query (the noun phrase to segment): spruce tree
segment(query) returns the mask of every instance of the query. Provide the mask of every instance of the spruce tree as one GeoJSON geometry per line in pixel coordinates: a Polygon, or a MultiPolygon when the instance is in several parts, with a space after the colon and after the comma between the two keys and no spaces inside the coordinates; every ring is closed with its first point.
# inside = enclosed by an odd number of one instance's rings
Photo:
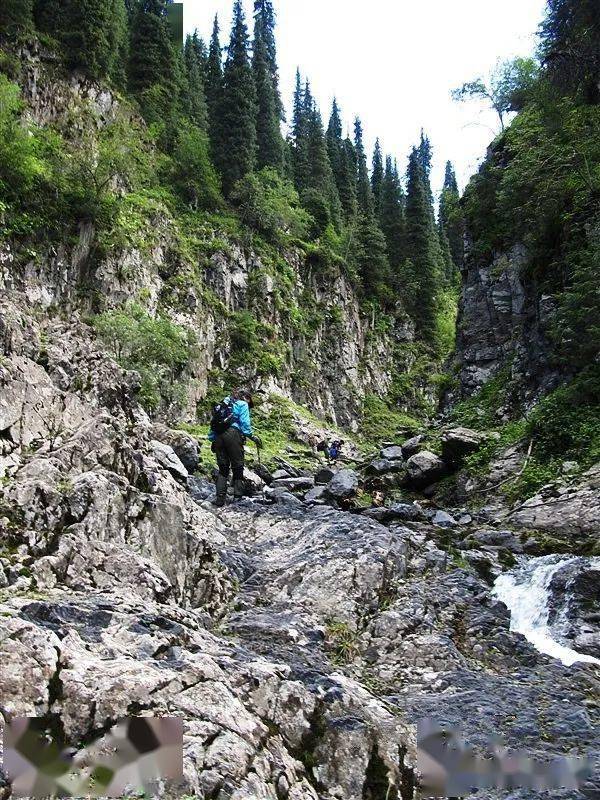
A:
{"type": "Polygon", "coordinates": [[[339,190],[340,198],[345,214],[346,221],[349,222],[355,218],[358,211],[357,169],[358,169],[356,152],[353,141],[347,136],[343,142],[340,177],[340,186],[339,190]]]}
{"type": "MultiPolygon", "coordinates": [[[[326,203],[330,220],[338,229],[341,219],[341,205],[328,153],[327,146],[320,113],[311,98],[312,110],[304,112],[308,114],[307,148],[309,169],[308,176],[308,189],[312,191],[314,197],[321,197],[326,203]]],[[[310,97],[309,86],[306,91],[310,97]]]]}
{"type": "Polygon", "coordinates": [[[223,180],[223,189],[226,195],[230,193],[236,182],[253,170],[256,162],[256,97],[253,74],[249,54],[249,38],[241,0],[235,0],[230,41],[223,76],[223,92],[218,141],[215,150],[215,158],[223,180]]]}
{"type": "Polygon", "coordinates": [[[33,0],[3,0],[0,4],[0,32],[11,34],[30,30],[33,23],[33,0]]]}
{"type": "Polygon", "coordinates": [[[376,214],[379,214],[381,198],[381,194],[384,172],[383,157],[379,138],[376,138],[372,164],[371,183],[374,201],[374,206],[376,214]]]}
{"type": "Polygon", "coordinates": [[[259,31],[265,47],[265,53],[272,84],[277,114],[280,121],[285,118],[283,103],[280,96],[275,31],[276,17],[273,5],[272,0],[254,0],[255,28],[255,36],[259,31]]]}
{"type": "Polygon", "coordinates": [[[280,128],[280,112],[273,78],[269,63],[269,57],[263,31],[264,27],[260,21],[261,17],[257,17],[255,28],[252,66],[256,91],[256,116],[257,168],[272,167],[282,174],[283,170],[283,143],[280,128]]]}
{"type": "Polygon", "coordinates": [[[129,68],[129,84],[131,89],[139,95],[156,87],[160,87],[164,103],[172,104],[176,88],[176,65],[166,15],[166,2],[162,0],[139,0],[132,26],[129,68]]]}
{"type": "Polygon", "coordinates": [[[443,276],[447,285],[453,285],[455,281],[456,269],[452,256],[448,237],[444,226],[440,223],[437,228],[438,232],[440,250],[442,255],[443,267],[443,276]]]}
{"type": "Polygon", "coordinates": [[[308,188],[309,178],[308,136],[309,122],[306,111],[307,102],[305,95],[305,90],[299,68],[296,73],[296,81],[293,102],[292,137],[292,158],[294,181],[297,191],[301,194],[308,188]]]}
{"type": "Polygon", "coordinates": [[[383,305],[393,302],[393,296],[390,285],[390,271],[387,253],[385,238],[374,216],[365,214],[359,214],[356,224],[355,236],[356,240],[353,257],[355,267],[360,277],[363,293],[367,298],[377,300],[383,305]]]}
{"type": "Polygon", "coordinates": [[[220,42],[220,32],[218,16],[215,15],[208,56],[206,60],[204,85],[208,112],[208,128],[213,158],[219,146],[221,110],[223,98],[223,81],[222,50],[220,42]]]}
{"type": "Polygon", "coordinates": [[[440,250],[439,240],[432,219],[432,214],[425,182],[422,158],[419,148],[413,148],[409,160],[407,177],[406,220],[406,243],[405,254],[413,274],[404,277],[411,295],[406,298],[409,310],[416,324],[418,335],[426,341],[433,341],[435,336],[438,290],[440,279],[437,255],[440,250]]]}
{"type": "MultiPolygon", "coordinates": [[[[45,3],[40,0],[36,0],[34,8],[34,17],[39,30],[49,33],[61,43],[66,65],[72,70],[80,70],[94,80],[112,79],[119,86],[124,85],[124,63],[127,56],[127,16],[123,0],[49,0],[45,3]]],[[[31,7],[31,0],[25,0],[22,11],[30,17],[31,7]]],[[[13,0],[6,0],[10,12],[13,0]]]]}
{"type": "Polygon", "coordinates": [[[459,191],[452,162],[448,161],[446,166],[444,183],[440,199],[439,214],[439,223],[443,227],[448,239],[453,262],[457,269],[461,269],[464,263],[464,239],[465,223],[460,201],[459,191]]]}
{"type": "Polygon", "coordinates": [[[367,216],[372,216],[374,209],[374,202],[368,170],[365,150],[363,140],[363,132],[361,120],[356,116],[354,127],[354,145],[356,153],[357,163],[357,196],[358,208],[361,213],[367,216]]]}
{"type": "Polygon", "coordinates": [[[381,228],[386,240],[388,256],[393,276],[397,278],[398,269],[403,260],[404,252],[404,199],[401,185],[396,167],[392,160],[391,156],[387,156],[381,188],[380,199],[379,220],[381,228]]]}
{"type": "Polygon", "coordinates": [[[346,223],[350,222],[355,217],[357,209],[356,170],[356,158],[353,143],[349,139],[343,140],[342,135],[342,124],[340,110],[335,98],[334,98],[327,131],[327,148],[330,162],[342,209],[343,216],[346,223]]]}
{"type": "Polygon", "coordinates": [[[186,114],[193,123],[204,132],[208,132],[208,109],[205,95],[204,78],[203,44],[195,31],[194,35],[187,35],[184,47],[185,85],[184,105],[186,114]]]}

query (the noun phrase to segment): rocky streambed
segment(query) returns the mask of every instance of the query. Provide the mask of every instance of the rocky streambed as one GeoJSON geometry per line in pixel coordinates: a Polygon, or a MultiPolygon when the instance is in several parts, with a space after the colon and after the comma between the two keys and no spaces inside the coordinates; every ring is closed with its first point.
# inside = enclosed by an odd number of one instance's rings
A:
{"type": "MultiPolygon", "coordinates": [[[[0,365],[0,465],[3,482],[0,501],[0,706],[5,721],[21,714],[43,718],[49,731],[75,748],[128,715],[168,715],[184,717],[184,782],[158,786],[158,797],[317,800],[406,800],[420,796],[415,724],[426,716],[445,726],[461,726],[466,740],[483,756],[494,736],[544,762],[565,754],[591,759],[580,790],[557,789],[546,796],[565,800],[600,797],[600,670],[598,664],[580,659],[569,665],[543,652],[518,631],[497,586],[535,574],[521,558],[535,556],[540,538],[505,519],[431,508],[408,499],[382,508],[343,510],[363,477],[342,469],[326,475],[291,475],[286,469],[264,489],[257,481],[255,497],[217,512],[210,504],[211,485],[192,477],[198,446],[188,435],[151,422],[135,401],[135,375],[122,371],[91,343],[85,328],[54,319],[41,355],[37,324],[14,309],[2,319],[4,357],[0,365]]],[[[569,560],[542,582],[548,598],[547,626],[566,648],[597,658],[598,607],[596,562],[569,560]]],[[[392,467],[370,467],[381,475],[402,473],[421,484],[424,470],[445,468],[419,450],[381,455],[392,467]]],[[[531,790],[479,789],[475,798],[529,798],[531,790]]],[[[574,491],[561,502],[571,504],[570,525],[583,495],[574,491]]],[[[10,798],[11,786],[4,775],[0,793],[10,798]]],[[[579,532],[589,538],[589,514],[579,532]]],[[[586,484],[585,497],[598,490],[586,484]]]]}

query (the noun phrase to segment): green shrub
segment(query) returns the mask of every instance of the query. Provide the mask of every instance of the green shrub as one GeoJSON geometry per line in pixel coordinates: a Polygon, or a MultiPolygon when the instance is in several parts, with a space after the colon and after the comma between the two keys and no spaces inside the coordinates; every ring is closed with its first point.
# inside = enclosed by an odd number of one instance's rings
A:
{"type": "Polygon", "coordinates": [[[534,442],[534,454],[541,463],[548,463],[555,459],[574,460],[584,467],[600,461],[600,365],[594,365],[589,367],[570,383],[556,390],[541,401],[531,413],[527,422],[527,432],[534,442]]]}
{"type": "Polygon", "coordinates": [[[385,401],[374,395],[366,395],[363,405],[363,414],[360,433],[363,438],[374,445],[378,445],[383,441],[393,441],[398,439],[399,431],[411,433],[416,433],[420,427],[418,421],[408,415],[395,411],[388,406],[385,401]]]}
{"type": "Polygon", "coordinates": [[[216,171],[211,162],[209,152],[209,141],[207,135],[196,127],[190,125],[180,127],[173,152],[173,183],[185,202],[193,209],[213,210],[220,207],[223,202],[220,191],[220,182],[216,171]]]}
{"type": "Polygon", "coordinates": [[[154,318],[149,316],[146,311],[136,304],[129,304],[123,309],[106,312],[95,317],[93,323],[97,332],[113,353],[115,357],[125,368],[137,370],[143,379],[139,399],[147,409],[153,411],[159,406],[161,398],[173,400],[175,379],[179,376],[191,357],[193,343],[189,333],[165,317],[154,318]]]}
{"type": "Polygon", "coordinates": [[[231,195],[231,201],[238,209],[242,222],[275,241],[281,241],[283,235],[301,238],[305,235],[311,224],[311,219],[307,212],[300,207],[298,194],[292,184],[284,179],[273,169],[266,168],[257,173],[250,174],[237,183],[231,195]]]}
{"type": "Polygon", "coordinates": [[[289,349],[279,337],[273,327],[254,318],[248,310],[234,313],[231,317],[229,326],[230,344],[230,354],[229,367],[231,371],[236,372],[243,368],[252,368],[258,377],[265,377],[271,375],[279,376],[284,368],[289,349]]]}

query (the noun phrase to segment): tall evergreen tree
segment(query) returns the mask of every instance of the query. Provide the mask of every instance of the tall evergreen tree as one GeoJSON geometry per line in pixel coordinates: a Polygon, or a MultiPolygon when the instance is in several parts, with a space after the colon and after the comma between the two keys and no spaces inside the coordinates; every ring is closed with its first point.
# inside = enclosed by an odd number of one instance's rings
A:
{"type": "MultiPolygon", "coordinates": [[[[319,196],[326,202],[330,221],[339,228],[341,217],[341,204],[328,153],[321,115],[311,98],[312,108],[308,114],[308,162],[309,166],[308,187],[314,193],[312,197],[319,196]]],[[[310,90],[308,86],[306,90],[310,96],[310,90]]]]}
{"type": "Polygon", "coordinates": [[[279,79],[275,33],[276,17],[273,5],[272,0],[254,0],[255,30],[255,35],[260,32],[265,48],[269,72],[271,78],[277,113],[280,120],[285,119],[284,108],[279,89],[279,79]]]}
{"type": "Polygon", "coordinates": [[[10,34],[29,30],[32,26],[33,20],[33,0],[2,0],[0,7],[0,31],[10,34]]]}
{"type": "Polygon", "coordinates": [[[145,115],[149,122],[169,124],[176,108],[178,100],[178,70],[167,21],[165,0],[140,0],[132,24],[129,70],[129,86],[138,95],[145,115]]]}
{"type": "Polygon", "coordinates": [[[356,184],[357,176],[356,155],[351,140],[342,138],[342,124],[340,110],[335,98],[334,98],[327,131],[327,147],[334,178],[341,204],[344,219],[347,223],[355,217],[357,209],[356,184]]]}
{"type": "Polygon", "coordinates": [[[372,163],[371,183],[374,201],[374,206],[376,214],[379,214],[381,198],[381,193],[384,175],[384,170],[383,157],[379,138],[377,138],[375,144],[372,163]]]}
{"type": "Polygon", "coordinates": [[[446,165],[444,184],[440,198],[439,215],[439,223],[448,238],[452,260],[456,268],[461,269],[464,262],[464,237],[465,225],[463,213],[460,204],[460,197],[454,169],[452,164],[449,160],[446,165]]]}
{"type": "Polygon", "coordinates": [[[371,187],[363,138],[363,132],[361,120],[356,116],[354,127],[354,145],[356,153],[357,165],[357,199],[359,211],[363,214],[369,216],[373,216],[374,206],[374,201],[371,187]]]}
{"type": "Polygon", "coordinates": [[[186,37],[184,49],[185,79],[186,77],[184,104],[186,112],[192,122],[204,132],[208,132],[208,109],[205,95],[204,76],[204,47],[202,41],[198,36],[197,31],[186,37]]]}
{"type": "Polygon", "coordinates": [[[222,50],[220,42],[220,32],[218,16],[215,15],[208,56],[206,60],[204,85],[208,114],[208,128],[213,158],[219,145],[221,110],[223,98],[223,79],[222,50]]]}
{"type": "Polygon", "coordinates": [[[256,90],[256,108],[257,164],[258,168],[271,167],[282,173],[283,169],[283,142],[280,129],[280,115],[274,80],[270,67],[268,50],[264,36],[264,26],[261,22],[261,17],[257,16],[255,26],[253,56],[252,65],[256,90]]]}
{"type": "Polygon", "coordinates": [[[393,162],[391,156],[386,156],[385,168],[381,186],[379,216],[380,225],[386,241],[388,256],[395,284],[397,281],[398,269],[403,260],[404,252],[404,198],[397,168],[393,162]]]}
{"type": "Polygon", "coordinates": [[[403,278],[409,291],[409,295],[406,299],[409,310],[415,321],[419,335],[423,340],[434,341],[437,307],[437,297],[440,279],[437,253],[440,249],[438,237],[433,222],[424,176],[421,153],[418,148],[413,148],[409,160],[407,177],[406,220],[406,255],[411,273],[405,274],[403,278]]]}
{"type": "Polygon", "coordinates": [[[249,54],[249,38],[241,0],[235,0],[230,41],[223,76],[223,93],[218,141],[215,153],[216,163],[222,175],[224,194],[229,194],[237,181],[253,170],[255,165],[256,147],[256,97],[253,74],[249,54]]]}
{"type": "Polygon", "coordinates": [[[307,105],[306,92],[299,69],[296,73],[296,81],[293,102],[292,135],[292,162],[295,188],[301,193],[308,188],[309,180],[308,136],[309,122],[306,109],[307,105]]]}

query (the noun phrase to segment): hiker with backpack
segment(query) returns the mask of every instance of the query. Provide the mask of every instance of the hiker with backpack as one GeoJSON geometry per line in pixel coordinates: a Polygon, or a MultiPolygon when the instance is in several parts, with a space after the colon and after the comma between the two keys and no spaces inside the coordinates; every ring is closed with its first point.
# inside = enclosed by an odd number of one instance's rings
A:
{"type": "Polygon", "coordinates": [[[233,474],[234,500],[239,501],[244,496],[244,446],[247,438],[254,442],[259,450],[263,447],[259,437],[253,434],[250,411],[253,405],[251,393],[246,390],[238,390],[213,407],[209,439],[212,443],[212,450],[216,456],[219,472],[216,482],[216,497],[214,503],[217,507],[225,506],[230,470],[233,474]]]}

